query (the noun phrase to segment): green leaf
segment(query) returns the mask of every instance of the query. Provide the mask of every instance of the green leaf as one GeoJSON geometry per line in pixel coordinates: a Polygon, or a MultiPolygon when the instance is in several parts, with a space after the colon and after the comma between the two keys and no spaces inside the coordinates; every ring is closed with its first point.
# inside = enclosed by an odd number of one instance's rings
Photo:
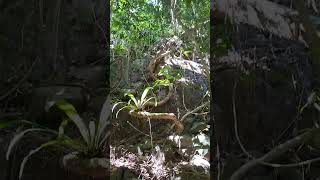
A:
{"type": "Polygon", "coordinates": [[[153,99],[155,100],[155,106],[157,106],[157,102],[155,97],[152,97],[148,99],[142,104],[142,106],[146,106],[144,105],[153,99]]]}
{"type": "Polygon", "coordinates": [[[136,99],[133,94],[129,93],[125,94],[130,97],[130,99],[134,102],[137,107],[139,106],[139,104],[137,100],[136,99]]]}
{"type": "Polygon", "coordinates": [[[167,86],[171,83],[170,82],[168,79],[165,79],[161,80],[156,80],[155,82],[155,86],[167,86]]]}
{"type": "Polygon", "coordinates": [[[61,109],[64,112],[77,127],[85,142],[89,145],[90,137],[88,129],[83,120],[79,115],[73,105],[64,100],[60,100],[56,102],[56,104],[60,110],[61,109]]]}
{"type": "Polygon", "coordinates": [[[150,89],[152,89],[152,87],[147,87],[144,91],[141,97],[141,103],[143,103],[150,89]]]}
{"type": "Polygon", "coordinates": [[[131,106],[125,106],[121,108],[117,111],[116,115],[116,119],[118,117],[118,113],[124,109],[127,109],[125,108],[130,109],[136,109],[131,106]]]}
{"type": "Polygon", "coordinates": [[[41,132],[41,131],[43,132],[47,132],[57,134],[59,134],[55,131],[47,129],[35,128],[30,128],[32,129],[28,129],[21,132],[15,135],[12,140],[11,140],[9,145],[8,148],[6,155],[6,158],[8,161],[13,148],[24,135],[30,132],[38,132],[36,131],[41,132]]]}
{"type": "Polygon", "coordinates": [[[110,113],[110,107],[111,105],[110,100],[110,96],[108,96],[102,108],[100,115],[100,120],[99,120],[97,136],[96,143],[94,144],[97,144],[106,128],[110,123],[109,119],[110,113]]]}
{"type": "Polygon", "coordinates": [[[61,123],[59,127],[59,135],[57,136],[62,137],[60,136],[64,135],[64,130],[67,125],[69,121],[69,119],[64,119],[61,123]]]}
{"type": "Polygon", "coordinates": [[[61,143],[57,140],[53,140],[43,144],[37,148],[33,150],[29,151],[28,155],[24,157],[24,158],[20,166],[19,175],[19,180],[21,179],[24,169],[25,166],[27,162],[31,156],[44,148],[58,144],[59,144],[61,143]]]}
{"type": "Polygon", "coordinates": [[[189,55],[190,53],[191,55],[192,51],[183,51],[183,54],[188,57],[189,55]]]}
{"type": "Polygon", "coordinates": [[[7,120],[9,121],[0,122],[0,129],[2,129],[16,126],[22,124],[33,124],[32,122],[24,120],[7,120]]]}
{"type": "Polygon", "coordinates": [[[91,146],[95,144],[96,134],[96,125],[94,121],[90,121],[89,124],[90,139],[90,144],[89,142],[90,146],[91,146]]]}
{"type": "Polygon", "coordinates": [[[71,138],[65,135],[62,135],[64,136],[58,138],[58,139],[61,143],[61,145],[63,145],[75,150],[79,152],[86,152],[88,150],[88,146],[83,144],[83,141],[81,141],[77,139],[71,138]]]}
{"type": "Polygon", "coordinates": [[[119,103],[115,103],[112,108],[111,112],[113,112],[117,105],[118,106],[120,104],[126,104],[126,102],[117,102],[119,103]]]}

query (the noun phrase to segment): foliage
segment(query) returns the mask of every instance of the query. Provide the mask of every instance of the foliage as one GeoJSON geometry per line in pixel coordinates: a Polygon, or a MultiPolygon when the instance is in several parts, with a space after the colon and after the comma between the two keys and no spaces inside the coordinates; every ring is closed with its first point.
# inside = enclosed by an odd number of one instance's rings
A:
{"type": "Polygon", "coordinates": [[[161,40],[161,38],[176,35],[182,36],[184,41],[188,44],[196,46],[200,50],[208,53],[209,47],[209,23],[210,1],[193,1],[187,0],[177,1],[176,8],[176,18],[179,24],[178,31],[174,32],[171,22],[170,9],[171,9],[170,2],[165,0],[160,1],[154,0],[138,0],[136,1],[120,0],[121,1],[111,0],[111,43],[112,41],[111,50],[117,55],[129,51],[134,54],[130,55],[135,59],[140,58],[147,49],[155,43],[161,40]]]}
{"type": "MultiPolygon", "coordinates": [[[[125,109],[129,109],[129,116],[138,117],[138,113],[143,112],[145,116],[142,118],[157,116],[157,120],[170,120],[165,118],[159,119],[158,114],[171,114],[170,119],[177,118],[175,113],[156,113],[157,109],[151,109],[155,104],[159,107],[167,102],[171,102],[175,93],[174,82],[184,77],[184,70],[169,67],[163,64],[164,60],[168,60],[180,57],[184,59],[201,63],[205,53],[209,52],[209,22],[210,1],[190,0],[173,1],[167,0],[139,0],[135,1],[121,0],[111,0],[111,55],[112,62],[111,69],[112,79],[111,83],[115,83],[114,86],[120,89],[125,89],[131,92],[134,91],[139,93],[125,93],[126,100],[117,100],[112,108],[116,118],[121,111],[125,109]],[[178,45],[166,43],[166,39],[171,39],[171,37],[176,37],[184,43],[178,45]],[[147,71],[157,78],[154,82],[150,82],[148,78],[143,77],[145,68],[147,66],[147,71]],[[156,63],[152,64],[155,57],[159,57],[156,63]],[[155,65],[155,69],[149,70],[150,65],[155,65]],[[144,86],[144,80],[146,80],[146,86],[144,86]]],[[[203,149],[208,149],[207,144],[200,142],[202,139],[196,144],[200,155],[206,154],[203,149]]],[[[131,133],[137,134],[136,132],[126,131],[122,135],[122,129],[118,128],[121,133],[121,138],[131,133]]],[[[151,142],[158,137],[153,135],[150,121],[150,134],[151,142]]],[[[177,124],[184,125],[178,120],[176,120],[177,124]]],[[[113,138],[117,143],[120,139],[113,138]]],[[[130,144],[126,139],[124,144],[130,144]]],[[[124,94],[123,90],[120,94],[124,94]]],[[[150,163],[149,165],[144,167],[150,167],[150,163]]],[[[125,157],[120,158],[125,159],[125,157]]]]}
{"type": "Polygon", "coordinates": [[[34,132],[44,132],[56,136],[55,140],[50,140],[35,149],[31,150],[27,156],[25,156],[20,166],[19,179],[21,179],[25,165],[31,156],[43,149],[51,146],[66,147],[74,150],[80,153],[83,157],[88,158],[99,156],[102,146],[107,139],[108,136],[104,134],[107,126],[109,123],[108,119],[110,114],[109,110],[110,108],[110,100],[108,96],[101,110],[99,122],[91,121],[89,122],[89,126],[86,125],[84,120],[80,117],[74,106],[70,104],[64,100],[60,100],[55,102],[49,102],[48,109],[54,105],[55,105],[66,114],[68,118],[64,119],[61,123],[58,131],[49,129],[44,127],[34,128],[29,128],[22,131],[15,135],[13,139],[11,140],[7,151],[6,157],[8,160],[13,149],[20,140],[27,134],[34,132]],[[82,139],[73,138],[65,134],[65,128],[70,120],[77,127],[81,135],[82,139]]]}
{"type": "Polygon", "coordinates": [[[181,33],[184,42],[186,42],[188,46],[196,47],[197,51],[205,52],[209,52],[209,36],[210,32],[209,28],[210,24],[209,16],[210,12],[210,1],[190,0],[182,0],[177,2],[177,18],[181,27],[181,33]]]}
{"type": "Polygon", "coordinates": [[[180,70],[176,70],[166,66],[164,67],[159,71],[158,76],[162,76],[165,78],[163,79],[157,79],[155,82],[155,86],[162,85],[168,86],[171,82],[172,83],[178,79],[180,79],[182,76],[182,71],[180,70]]]}
{"type": "MultiPolygon", "coordinates": [[[[116,53],[122,53],[131,49],[135,49],[137,53],[142,52],[144,47],[152,44],[159,40],[159,37],[166,36],[169,30],[167,26],[166,27],[167,22],[162,16],[161,6],[150,2],[145,0],[130,1],[124,0],[119,1],[111,0],[111,11],[112,16],[111,23],[111,27],[112,49],[116,53]],[[143,49],[136,49],[140,47],[143,49]]],[[[142,54],[135,54],[138,56],[142,54]]]]}

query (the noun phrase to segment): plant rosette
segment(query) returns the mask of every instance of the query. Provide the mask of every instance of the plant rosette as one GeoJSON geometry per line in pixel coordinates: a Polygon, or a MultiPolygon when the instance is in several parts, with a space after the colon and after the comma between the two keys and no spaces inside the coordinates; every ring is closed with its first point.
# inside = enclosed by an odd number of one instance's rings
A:
{"type": "Polygon", "coordinates": [[[75,152],[63,156],[63,167],[78,174],[86,174],[92,177],[107,177],[108,173],[108,166],[109,162],[108,159],[101,158],[101,151],[109,135],[106,130],[108,125],[110,124],[109,118],[111,106],[110,103],[110,97],[108,96],[101,110],[99,121],[91,120],[88,125],[86,123],[79,115],[73,105],[64,100],[54,101],[49,101],[45,108],[48,109],[55,105],[66,114],[67,117],[61,123],[58,131],[45,128],[46,127],[32,128],[26,129],[16,134],[10,142],[6,155],[8,161],[15,145],[27,134],[32,133],[41,133],[39,132],[50,134],[56,136],[55,139],[47,141],[29,152],[23,159],[20,165],[19,175],[19,179],[21,179],[23,174],[24,168],[29,159],[39,151],[54,146],[67,148],[75,152]],[[72,122],[76,126],[80,133],[80,139],[71,137],[65,133],[65,128],[68,124],[68,122],[72,122]]]}

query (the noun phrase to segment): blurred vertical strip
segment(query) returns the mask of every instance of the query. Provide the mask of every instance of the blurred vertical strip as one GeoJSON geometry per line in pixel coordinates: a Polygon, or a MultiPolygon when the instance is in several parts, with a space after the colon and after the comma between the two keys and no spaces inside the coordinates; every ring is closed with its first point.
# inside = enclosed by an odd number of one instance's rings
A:
{"type": "MultiPolygon", "coordinates": [[[[103,21],[103,26],[105,30],[106,48],[106,60],[105,58],[106,64],[106,77],[107,81],[106,83],[107,93],[106,93],[108,97],[110,94],[110,51],[110,21],[111,17],[110,6],[110,0],[101,0],[103,1],[103,5],[105,8],[103,12],[104,12],[103,21]]],[[[108,137],[107,141],[106,139],[106,144],[105,149],[106,147],[106,152],[110,152],[110,145],[109,147],[110,142],[110,138],[108,137]]],[[[110,173],[106,180],[109,180],[111,175],[111,172],[108,173],[110,173]]],[[[107,131],[111,131],[111,129],[107,129],[107,131]]],[[[109,158],[110,160],[110,154],[108,154],[109,158]]],[[[111,167],[111,164],[108,166],[111,167]]],[[[111,108],[109,111],[111,112],[111,108]]],[[[108,132],[107,133],[108,135],[108,132]]],[[[110,164],[110,161],[109,162],[110,164]]]]}
{"type": "Polygon", "coordinates": [[[211,90],[210,111],[210,160],[210,177],[211,179],[215,179],[217,177],[214,172],[217,166],[216,160],[217,154],[217,141],[215,135],[214,110],[214,101],[215,97],[214,84],[214,78],[215,74],[213,64],[214,66],[214,44],[216,41],[215,33],[214,32],[214,28],[216,24],[215,17],[215,0],[211,0],[210,5],[211,5],[210,10],[210,63],[210,84],[211,90]]]}

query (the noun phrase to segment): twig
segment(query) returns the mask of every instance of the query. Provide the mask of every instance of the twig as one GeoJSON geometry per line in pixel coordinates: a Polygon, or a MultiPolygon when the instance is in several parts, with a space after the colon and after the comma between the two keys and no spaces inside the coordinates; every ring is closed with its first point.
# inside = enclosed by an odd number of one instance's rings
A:
{"type": "Polygon", "coordinates": [[[137,131],[146,136],[150,136],[149,135],[144,133],[144,132],[141,131],[133,125],[128,121],[126,122],[131,126],[137,131]]]}
{"type": "Polygon", "coordinates": [[[182,94],[182,102],[184,107],[186,111],[190,111],[189,110],[186,106],[185,104],[184,91],[185,90],[183,85],[182,94]]]}
{"type": "Polygon", "coordinates": [[[251,169],[256,166],[260,164],[262,165],[266,165],[279,168],[282,167],[292,167],[299,166],[312,163],[320,160],[320,157],[298,163],[286,164],[279,164],[267,163],[265,162],[270,161],[281,155],[287,151],[287,150],[295,147],[302,143],[307,139],[309,138],[313,131],[309,131],[293,138],[282,144],[281,144],[263,156],[257,159],[254,159],[248,162],[242,166],[236,171],[233,174],[230,179],[231,180],[241,180],[246,173],[251,169]]]}
{"type": "Polygon", "coordinates": [[[181,119],[180,121],[183,122],[184,120],[187,116],[196,112],[209,105],[209,101],[199,106],[191,111],[187,112],[181,119]]]}

